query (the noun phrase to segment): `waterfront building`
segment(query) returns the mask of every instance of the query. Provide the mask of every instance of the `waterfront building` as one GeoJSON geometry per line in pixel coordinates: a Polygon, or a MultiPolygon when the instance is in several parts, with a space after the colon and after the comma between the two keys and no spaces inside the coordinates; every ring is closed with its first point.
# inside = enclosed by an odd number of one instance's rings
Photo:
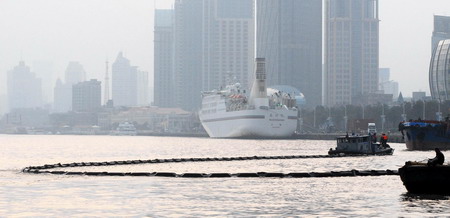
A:
{"type": "Polygon", "coordinates": [[[432,98],[438,100],[444,101],[446,100],[450,100],[450,78],[448,73],[450,70],[450,39],[446,39],[448,40],[443,40],[439,41],[438,45],[435,50],[433,54],[430,62],[429,77],[429,82],[431,93],[432,98]]]}
{"type": "Polygon", "coordinates": [[[36,75],[32,72],[30,70],[29,66],[25,65],[25,61],[20,61],[19,64],[7,73],[7,91],[9,107],[9,111],[12,111],[13,109],[28,108],[37,108],[42,106],[42,92],[41,79],[36,77],[36,75]]]}
{"type": "Polygon", "coordinates": [[[434,15],[434,29],[432,35],[432,53],[437,46],[440,40],[450,39],[450,16],[446,16],[434,15]]]}
{"type": "Polygon", "coordinates": [[[267,73],[267,81],[268,85],[288,85],[300,90],[305,96],[307,106],[314,106],[322,104],[322,0],[257,0],[257,23],[256,46],[257,57],[265,57],[267,73]]]}
{"type": "Polygon", "coordinates": [[[101,108],[101,82],[94,79],[89,80],[91,81],[86,81],[75,84],[72,87],[72,107],[73,105],[72,111],[77,112],[93,112],[101,108]]]}
{"type": "Polygon", "coordinates": [[[202,20],[203,24],[202,35],[202,91],[209,91],[215,89],[220,89],[235,82],[239,82],[244,90],[249,90],[252,84],[253,78],[254,52],[254,4],[253,0],[203,0],[203,16],[202,20]]]}
{"type": "Polygon", "coordinates": [[[377,92],[378,88],[379,46],[379,30],[378,7],[378,0],[325,0],[325,63],[325,79],[324,83],[325,89],[325,104],[329,106],[352,104],[359,104],[351,99],[364,95],[377,92]]]}
{"type": "Polygon", "coordinates": [[[174,89],[173,60],[174,51],[173,50],[173,20],[174,10],[170,9],[155,9],[154,44],[154,93],[154,105],[161,107],[174,107],[174,89]]]}
{"type": "Polygon", "coordinates": [[[124,57],[122,52],[119,53],[115,61],[112,65],[112,99],[114,103],[114,106],[137,106],[137,67],[130,65],[130,61],[124,57]]]}

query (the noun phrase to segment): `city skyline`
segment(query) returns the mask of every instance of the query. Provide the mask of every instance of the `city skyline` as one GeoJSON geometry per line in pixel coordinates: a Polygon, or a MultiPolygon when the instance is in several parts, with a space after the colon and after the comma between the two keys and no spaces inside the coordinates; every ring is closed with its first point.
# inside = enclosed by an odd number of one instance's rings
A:
{"type": "MultiPolygon", "coordinates": [[[[96,78],[103,82],[104,74],[104,62],[107,58],[111,63],[118,52],[123,50],[126,56],[142,69],[149,72],[149,83],[153,85],[153,30],[154,8],[170,8],[174,3],[170,1],[135,1],[131,4],[122,0],[108,1],[101,0],[89,1],[67,1],[63,3],[51,0],[43,1],[29,1],[25,0],[13,1],[4,0],[0,4],[0,28],[8,34],[0,35],[1,56],[3,60],[0,64],[0,95],[6,95],[6,72],[10,70],[22,60],[31,65],[31,71],[36,71],[33,62],[50,62],[54,80],[49,84],[55,84],[57,77],[62,78],[65,68],[70,61],[78,61],[84,66],[87,73],[87,79],[96,78]]],[[[380,1],[380,67],[386,67],[391,68],[391,78],[399,82],[401,91],[404,96],[411,96],[412,91],[426,91],[429,95],[428,78],[428,68],[431,55],[431,37],[433,29],[433,15],[449,15],[450,11],[446,11],[441,8],[450,8],[450,1],[436,0],[431,2],[415,1],[398,0],[400,1],[380,1]],[[411,77],[418,79],[412,80],[406,80],[411,77]]]]}

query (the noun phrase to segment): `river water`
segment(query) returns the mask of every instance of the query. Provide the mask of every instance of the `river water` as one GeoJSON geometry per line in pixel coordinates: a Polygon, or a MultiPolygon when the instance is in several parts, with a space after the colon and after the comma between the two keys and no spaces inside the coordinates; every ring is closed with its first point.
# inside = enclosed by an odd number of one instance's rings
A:
{"type": "MultiPolygon", "coordinates": [[[[124,136],[4,135],[0,135],[0,217],[20,216],[47,217],[63,216],[80,217],[92,216],[99,217],[159,217],[252,216],[308,216],[355,217],[442,216],[450,216],[450,198],[445,196],[409,195],[398,176],[313,178],[200,178],[71,176],[63,175],[31,174],[22,173],[21,169],[27,166],[60,163],[107,161],[165,158],[260,156],[289,155],[313,155],[326,154],[329,148],[335,147],[335,141],[299,140],[250,140],[168,137],[124,136]]],[[[393,156],[331,158],[327,159],[250,160],[244,161],[171,163],[92,167],[84,167],[82,171],[141,172],[152,172],[159,171],[181,173],[189,172],[193,173],[296,172],[317,172],[351,170],[375,170],[397,169],[409,160],[421,161],[434,156],[434,151],[406,151],[404,144],[391,143],[391,147],[396,148],[393,156]]],[[[450,152],[443,152],[446,156],[450,157],[450,152]]]]}

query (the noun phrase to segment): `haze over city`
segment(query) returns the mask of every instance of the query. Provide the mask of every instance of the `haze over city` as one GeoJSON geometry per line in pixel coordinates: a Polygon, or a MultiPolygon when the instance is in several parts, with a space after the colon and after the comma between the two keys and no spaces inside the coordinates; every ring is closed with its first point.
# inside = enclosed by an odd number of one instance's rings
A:
{"type": "MultiPolygon", "coordinates": [[[[150,84],[152,84],[153,66],[153,40],[154,8],[169,8],[173,5],[173,1],[167,0],[136,0],[131,2],[122,0],[99,0],[81,1],[67,0],[63,1],[55,0],[2,0],[0,4],[0,29],[3,34],[0,35],[0,85],[0,94],[6,94],[6,73],[23,60],[34,70],[34,66],[44,62],[53,70],[54,79],[61,78],[69,61],[78,61],[84,66],[88,78],[96,78],[103,80],[105,60],[113,61],[119,51],[123,51],[133,64],[149,72],[150,84]]],[[[380,10],[380,67],[386,67],[391,68],[391,79],[399,82],[400,91],[406,96],[410,96],[411,92],[421,90],[429,93],[428,80],[428,70],[431,51],[431,35],[433,27],[433,15],[450,15],[450,1],[442,0],[399,0],[393,1],[381,0],[379,4],[380,10]]]]}

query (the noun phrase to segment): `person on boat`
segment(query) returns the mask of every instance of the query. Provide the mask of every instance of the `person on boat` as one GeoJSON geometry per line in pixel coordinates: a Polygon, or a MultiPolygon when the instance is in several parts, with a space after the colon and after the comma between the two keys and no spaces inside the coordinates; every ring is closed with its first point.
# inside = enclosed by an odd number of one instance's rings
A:
{"type": "Polygon", "coordinates": [[[382,133],[382,136],[380,138],[380,142],[382,146],[383,147],[387,147],[388,136],[384,133],[382,133]]]}
{"type": "Polygon", "coordinates": [[[349,142],[349,136],[347,131],[345,138],[346,136],[346,141],[349,142]]]}
{"type": "Polygon", "coordinates": [[[440,150],[441,149],[435,148],[436,156],[433,158],[428,160],[428,161],[427,165],[430,166],[443,165],[445,158],[443,154],[440,150]]]}
{"type": "Polygon", "coordinates": [[[377,142],[377,138],[376,133],[373,133],[371,140],[372,140],[372,143],[376,143],[377,142]]]}

